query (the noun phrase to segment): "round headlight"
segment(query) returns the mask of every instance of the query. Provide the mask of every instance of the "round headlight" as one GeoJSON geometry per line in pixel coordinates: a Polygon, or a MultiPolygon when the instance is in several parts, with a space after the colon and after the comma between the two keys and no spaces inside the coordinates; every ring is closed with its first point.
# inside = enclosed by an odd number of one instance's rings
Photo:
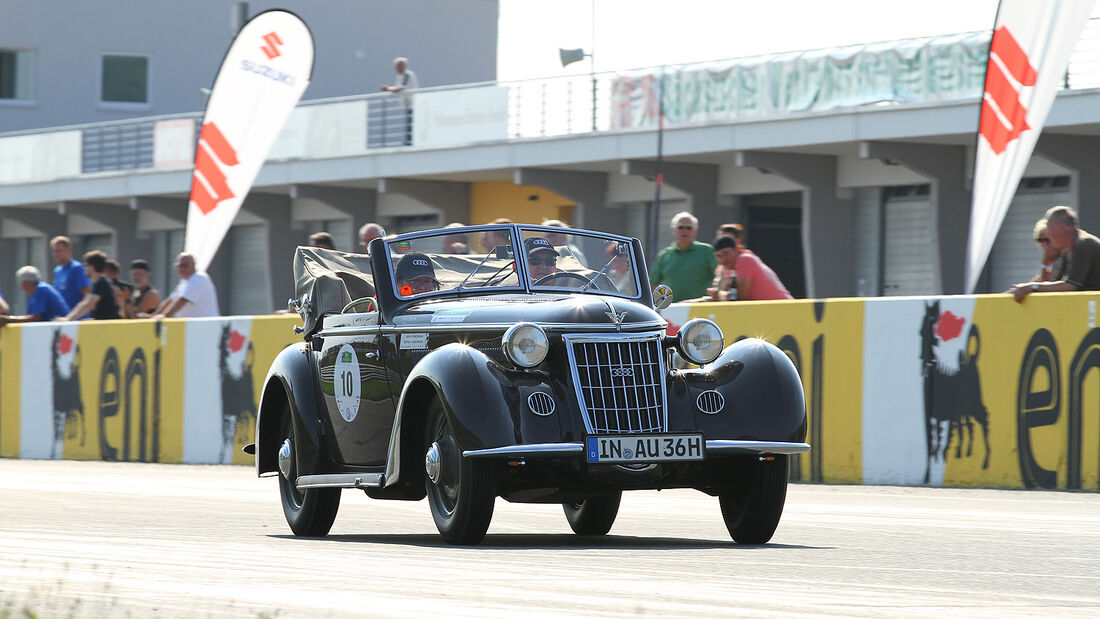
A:
{"type": "Polygon", "coordinates": [[[518,366],[528,368],[536,366],[544,360],[549,350],[549,343],[548,338],[542,328],[537,325],[529,323],[521,323],[513,326],[507,330],[502,339],[502,348],[509,359],[518,366]]]}
{"type": "Polygon", "coordinates": [[[701,365],[713,361],[723,351],[723,335],[719,327],[710,320],[702,319],[693,319],[684,324],[679,331],[679,349],[682,356],[690,362],[701,365]]]}

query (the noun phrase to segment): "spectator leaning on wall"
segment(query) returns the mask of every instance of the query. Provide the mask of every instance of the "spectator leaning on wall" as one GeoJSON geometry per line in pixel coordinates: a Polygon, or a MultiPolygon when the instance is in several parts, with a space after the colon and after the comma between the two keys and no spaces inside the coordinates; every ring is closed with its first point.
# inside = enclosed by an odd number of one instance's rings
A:
{"type": "Polygon", "coordinates": [[[101,251],[96,250],[85,253],[83,261],[87,277],[92,281],[91,289],[85,296],[66,316],[54,319],[60,321],[76,320],[90,313],[90,317],[95,320],[120,319],[119,307],[117,303],[115,289],[105,274],[107,263],[107,256],[101,251]]]}
{"type": "Polygon", "coordinates": [[[161,305],[154,318],[175,317],[214,317],[220,315],[216,290],[213,283],[207,274],[196,270],[194,256],[184,251],[177,258],[176,267],[181,280],[171,294],[161,305]]]}
{"type": "Polygon", "coordinates": [[[1078,227],[1078,219],[1074,210],[1065,206],[1056,206],[1047,211],[1045,218],[1047,222],[1047,236],[1054,245],[1063,250],[1063,258],[1066,262],[1064,278],[1056,281],[1018,283],[1009,290],[1018,302],[1022,302],[1028,294],[1035,292],[1064,292],[1084,290],[1100,290],[1100,239],[1078,227]]]}
{"type": "Polygon", "coordinates": [[[0,327],[10,323],[20,323],[50,321],[69,314],[70,308],[58,291],[51,285],[42,281],[39,271],[33,266],[28,265],[17,270],[15,278],[27,296],[27,313],[23,315],[9,316],[0,316],[0,327]]]}

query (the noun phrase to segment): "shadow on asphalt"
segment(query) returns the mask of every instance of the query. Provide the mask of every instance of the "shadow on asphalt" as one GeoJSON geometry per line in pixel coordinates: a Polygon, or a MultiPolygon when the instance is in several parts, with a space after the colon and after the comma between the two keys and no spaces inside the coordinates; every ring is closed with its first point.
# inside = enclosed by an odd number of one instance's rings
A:
{"type": "MultiPolygon", "coordinates": [[[[725,548],[745,550],[760,549],[776,550],[783,549],[805,549],[828,550],[832,547],[810,546],[791,544],[741,545],[731,541],[700,540],[680,538],[623,536],[609,535],[600,537],[584,538],[569,534],[554,535],[518,534],[488,534],[480,544],[471,547],[486,549],[511,548],[607,549],[614,548],[650,550],[657,549],[708,549],[725,548]]],[[[323,537],[300,537],[284,534],[267,536],[273,538],[350,543],[399,545],[436,548],[453,548],[457,547],[442,541],[438,535],[410,534],[354,535],[331,535],[323,537]]]]}

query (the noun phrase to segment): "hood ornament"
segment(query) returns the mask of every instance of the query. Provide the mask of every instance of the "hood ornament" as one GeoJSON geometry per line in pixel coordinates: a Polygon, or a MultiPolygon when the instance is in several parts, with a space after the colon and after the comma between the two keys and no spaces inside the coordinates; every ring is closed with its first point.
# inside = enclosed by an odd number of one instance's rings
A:
{"type": "Polygon", "coordinates": [[[605,312],[605,315],[615,323],[615,325],[621,327],[625,318],[627,312],[617,313],[613,310],[609,312],[605,312]]]}

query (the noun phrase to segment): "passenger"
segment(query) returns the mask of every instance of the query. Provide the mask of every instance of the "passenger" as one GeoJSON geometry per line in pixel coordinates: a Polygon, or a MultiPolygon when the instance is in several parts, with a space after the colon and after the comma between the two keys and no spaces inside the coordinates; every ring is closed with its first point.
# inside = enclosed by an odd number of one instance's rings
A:
{"type": "Polygon", "coordinates": [[[402,257],[395,267],[395,278],[398,290],[401,295],[406,297],[436,291],[440,289],[440,282],[436,279],[434,267],[429,257],[422,253],[411,253],[402,257]]]}
{"type": "Polygon", "coordinates": [[[540,237],[531,237],[524,240],[524,245],[528,258],[529,270],[532,284],[541,279],[558,271],[556,264],[559,253],[547,239],[540,237]]]}

